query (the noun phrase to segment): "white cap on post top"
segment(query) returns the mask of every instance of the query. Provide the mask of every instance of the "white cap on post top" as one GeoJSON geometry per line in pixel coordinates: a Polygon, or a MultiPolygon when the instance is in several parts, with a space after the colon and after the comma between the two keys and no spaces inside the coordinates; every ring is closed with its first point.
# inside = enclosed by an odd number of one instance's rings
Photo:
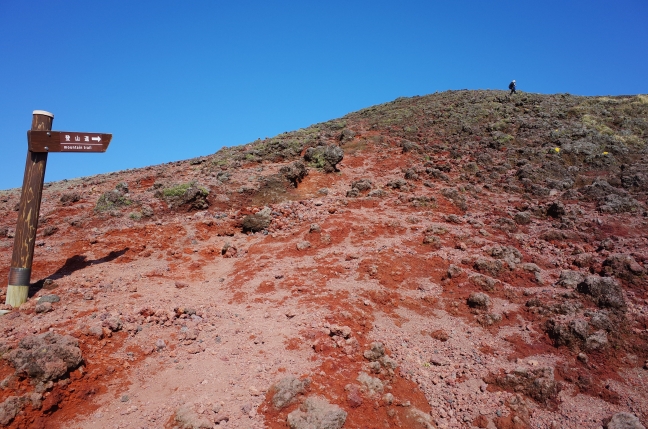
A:
{"type": "Polygon", "coordinates": [[[33,115],[43,115],[48,116],[52,118],[54,117],[54,114],[51,113],[43,110],[34,110],[33,113],[33,115]]]}

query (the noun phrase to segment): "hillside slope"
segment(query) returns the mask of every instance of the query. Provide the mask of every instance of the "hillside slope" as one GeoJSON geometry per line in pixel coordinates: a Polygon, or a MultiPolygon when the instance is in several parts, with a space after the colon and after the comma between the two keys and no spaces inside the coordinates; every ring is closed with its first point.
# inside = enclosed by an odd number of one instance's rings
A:
{"type": "MultiPolygon", "coordinates": [[[[451,427],[527,428],[599,428],[617,412],[633,413],[644,425],[648,418],[648,282],[646,274],[648,231],[648,96],[585,97],[520,93],[511,98],[503,91],[452,91],[419,97],[403,98],[319,124],[196,159],[45,185],[29,302],[1,318],[0,425],[15,427],[156,428],[160,427],[301,428],[324,419],[319,428],[451,427]]],[[[7,284],[19,192],[0,191],[0,281],[7,284]]]]}

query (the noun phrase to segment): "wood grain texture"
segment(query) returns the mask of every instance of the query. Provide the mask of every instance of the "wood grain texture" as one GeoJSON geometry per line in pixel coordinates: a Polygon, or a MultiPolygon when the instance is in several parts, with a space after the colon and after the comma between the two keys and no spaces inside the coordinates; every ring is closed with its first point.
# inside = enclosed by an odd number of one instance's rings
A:
{"type": "MultiPolygon", "coordinates": [[[[42,195],[43,185],[47,160],[47,153],[35,153],[28,150],[27,155],[23,184],[16,229],[11,264],[11,268],[22,268],[31,270],[42,195]]],[[[29,275],[25,281],[26,285],[8,285],[6,304],[16,307],[26,302],[29,285],[29,275]]],[[[51,130],[53,118],[45,115],[34,114],[32,121],[32,131],[44,131],[51,130]]]]}

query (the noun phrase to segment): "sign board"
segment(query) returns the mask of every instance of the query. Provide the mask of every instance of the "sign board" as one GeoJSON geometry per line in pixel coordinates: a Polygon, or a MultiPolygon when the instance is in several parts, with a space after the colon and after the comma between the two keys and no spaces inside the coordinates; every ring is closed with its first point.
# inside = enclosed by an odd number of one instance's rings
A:
{"type": "Polygon", "coordinates": [[[105,152],[112,138],[112,134],[81,132],[47,131],[28,131],[28,149],[32,152],[87,152],[91,153],[96,152],[105,152]]]}

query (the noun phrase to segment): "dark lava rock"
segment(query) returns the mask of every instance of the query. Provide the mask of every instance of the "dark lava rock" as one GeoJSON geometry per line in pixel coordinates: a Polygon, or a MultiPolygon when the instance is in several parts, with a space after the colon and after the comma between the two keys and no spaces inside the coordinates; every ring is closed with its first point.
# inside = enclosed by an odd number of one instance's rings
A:
{"type": "Polygon", "coordinates": [[[469,276],[469,281],[478,286],[485,291],[493,291],[498,281],[490,277],[479,274],[469,276]]]}
{"type": "Polygon", "coordinates": [[[305,164],[300,161],[296,161],[291,164],[280,168],[279,173],[284,177],[296,187],[308,174],[308,171],[305,164]]]}
{"type": "Polygon", "coordinates": [[[639,279],[644,273],[644,269],[631,255],[618,253],[608,256],[603,263],[603,271],[607,274],[615,276],[630,282],[633,282],[639,279]]]}
{"type": "Polygon", "coordinates": [[[614,194],[608,194],[599,202],[598,209],[599,211],[605,213],[634,213],[639,211],[641,207],[640,203],[632,197],[622,196],[614,194]]]}
{"type": "Polygon", "coordinates": [[[16,374],[20,376],[26,376],[36,381],[44,382],[57,380],[78,367],[83,361],[82,355],[76,339],[68,335],[61,335],[51,332],[43,334],[25,337],[20,342],[18,348],[8,354],[7,359],[16,370],[16,374]]]}
{"type": "Polygon", "coordinates": [[[441,194],[452,202],[456,206],[461,210],[465,212],[467,209],[467,205],[465,196],[460,193],[457,189],[453,188],[446,188],[441,190],[441,194]]]}
{"type": "Polygon", "coordinates": [[[63,203],[63,206],[67,206],[79,201],[80,201],[81,197],[81,195],[75,192],[71,192],[73,193],[67,193],[63,194],[60,198],[60,202],[63,203]]]}
{"type": "Polygon", "coordinates": [[[504,267],[504,265],[501,260],[495,260],[484,258],[479,258],[474,262],[473,267],[480,272],[486,272],[490,274],[494,277],[498,276],[504,267]]]}
{"type": "Polygon", "coordinates": [[[559,392],[559,388],[557,383],[554,378],[554,369],[551,367],[546,367],[533,370],[523,368],[519,368],[512,372],[496,379],[496,384],[506,389],[512,389],[522,392],[528,396],[541,403],[545,403],[550,400],[556,398],[559,392]]]}
{"type": "Polygon", "coordinates": [[[610,185],[606,180],[602,179],[597,179],[593,184],[583,187],[580,192],[583,196],[583,199],[590,201],[597,201],[601,200],[607,196],[611,194],[616,194],[620,193],[624,196],[627,192],[622,189],[618,189],[610,185]]]}
{"type": "Polygon", "coordinates": [[[360,180],[352,182],[351,186],[351,190],[347,191],[347,197],[358,197],[362,193],[369,191],[373,188],[373,182],[369,179],[360,179],[360,180]]]}
{"type": "Polygon", "coordinates": [[[342,161],[344,154],[342,150],[339,146],[331,145],[321,146],[308,148],[304,155],[304,159],[316,168],[321,168],[327,172],[331,172],[338,171],[336,165],[342,161]]]}
{"type": "Polygon", "coordinates": [[[272,220],[270,208],[265,208],[255,214],[244,217],[242,221],[242,228],[243,232],[259,232],[267,229],[270,224],[272,220]]]}
{"type": "Polygon", "coordinates": [[[585,294],[590,295],[596,304],[602,308],[611,308],[625,311],[626,305],[622,290],[620,285],[614,278],[606,277],[601,277],[597,275],[592,275],[586,277],[577,287],[578,292],[585,294]]]}
{"type": "Polygon", "coordinates": [[[581,253],[577,255],[576,256],[572,262],[575,266],[579,267],[584,268],[591,266],[593,261],[594,255],[590,253],[581,253]]]}
{"type": "Polygon", "coordinates": [[[608,332],[612,331],[613,327],[613,323],[608,315],[606,310],[600,310],[591,315],[590,321],[590,325],[599,330],[604,330],[608,332]]]}
{"type": "Polygon", "coordinates": [[[402,148],[402,153],[415,152],[421,152],[421,147],[415,143],[405,140],[400,145],[402,148]]]}
{"type": "Polygon", "coordinates": [[[351,140],[356,136],[355,132],[349,129],[345,129],[341,131],[340,138],[339,137],[340,142],[347,142],[351,140]]]}
{"type": "Polygon", "coordinates": [[[559,280],[557,281],[557,285],[562,287],[567,288],[575,289],[579,283],[580,283],[585,279],[584,275],[577,271],[569,270],[563,270],[560,274],[559,280]]]}
{"type": "Polygon", "coordinates": [[[515,223],[519,225],[526,225],[530,223],[531,223],[531,215],[530,213],[525,211],[526,212],[519,212],[515,214],[514,219],[515,223]]]}
{"type": "Polygon", "coordinates": [[[373,362],[378,360],[385,355],[385,349],[383,344],[379,342],[373,342],[371,346],[370,350],[366,350],[363,355],[367,359],[373,362]]]}
{"type": "Polygon", "coordinates": [[[545,329],[549,336],[553,341],[555,347],[565,346],[570,347],[576,347],[582,345],[589,335],[589,326],[588,322],[582,319],[577,319],[573,320],[567,324],[558,321],[554,319],[549,319],[545,325],[545,329]]]}
{"type": "Polygon", "coordinates": [[[554,202],[549,205],[546,212],[547,216],[554,218],[560,218],[566,214],[566,211],[563,203],[559,201],[558,202],[554,202]]]}
{"type": "Polygon", "coordinates": [[[476,292],[471,294],[467,300],[468,306],[475,308],[486,308],[490,306],[491,302],[489,297],[487,294],[480,292],[476,292]]]}

